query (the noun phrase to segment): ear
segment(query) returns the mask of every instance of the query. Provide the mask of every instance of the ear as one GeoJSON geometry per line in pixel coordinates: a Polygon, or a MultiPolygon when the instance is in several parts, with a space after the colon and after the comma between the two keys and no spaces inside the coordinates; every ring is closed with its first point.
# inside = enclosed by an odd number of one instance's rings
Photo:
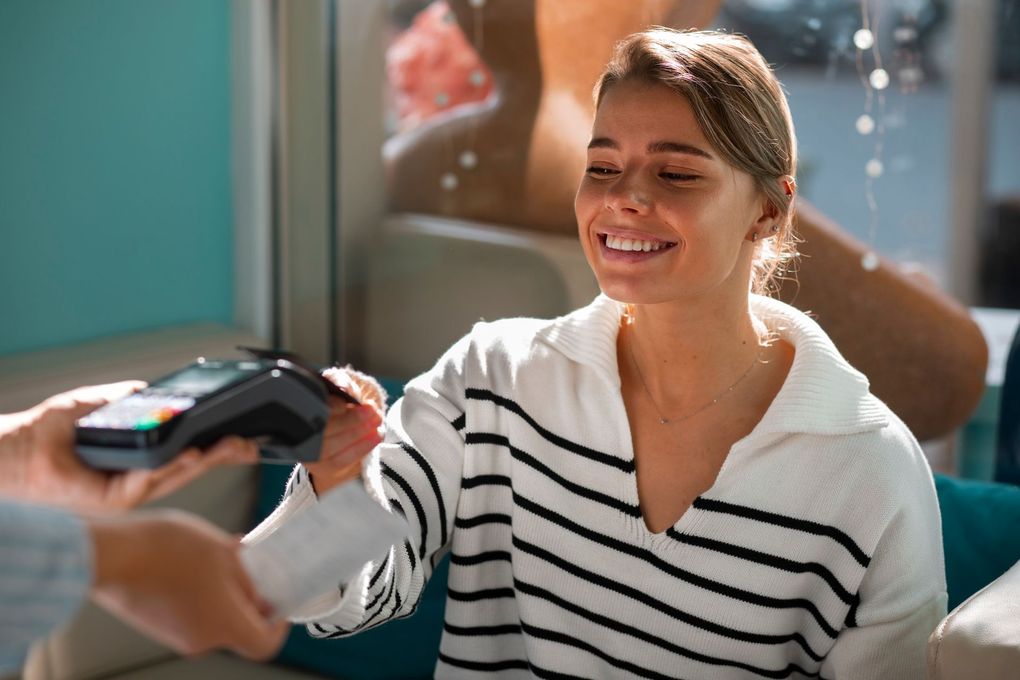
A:
{"type": "MultiPolygon", "coordinates": [[[[747,236],[748,240],[756,241],[776,235],[780,218],[783,211],[766,195],[762,193],[760,201],[760,209],[759,214],[747,236]]],[[[781,191],[786,196],[788,201],[792,201],[796,191],[796,181],[791,175],[783,175],[775,180],[778,184],[781,191]]]]}
{"type": "Polygon", "coordinates": [[[759,213],[747,234],[746,239],[750,241],[755,242],[775,235],[777,230],[772,228],[778,224],[779,216],[779,211],[771,199],[762,194],[759,205],[759,213]]]}

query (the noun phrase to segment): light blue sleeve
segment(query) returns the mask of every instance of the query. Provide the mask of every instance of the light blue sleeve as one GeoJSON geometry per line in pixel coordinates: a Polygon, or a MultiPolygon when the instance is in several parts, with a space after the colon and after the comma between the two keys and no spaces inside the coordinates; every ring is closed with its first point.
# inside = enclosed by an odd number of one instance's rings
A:
{"type": "Polygon", "coordinates": [[[30,645],[70,619],[87,597],[92,578],[92,548],[84,523],[74,515],[51,508],[0,501],[0,674],[16,670],[21,666],[30,645]]]}

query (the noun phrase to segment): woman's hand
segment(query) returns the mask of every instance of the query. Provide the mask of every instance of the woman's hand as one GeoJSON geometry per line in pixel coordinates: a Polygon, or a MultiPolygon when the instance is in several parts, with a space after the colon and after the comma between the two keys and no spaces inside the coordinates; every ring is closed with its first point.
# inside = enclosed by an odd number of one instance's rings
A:
{"type": "Polygon", "coordinates": [[[316,493],[320,495],[335,487],[360,475],[362,459],[382,441],[381,425],[385,409],[386,395],[374,380],[349,368],[334,368],[324,372],[325,376],[362,403],[358,406],[349,404],[336,397],[330,397],[330,415],[325,429],[319,461],[315,463],[306,463],[316,493]]]}
{"type": "Polygon", "coordinates": [[[79,511],[102,511],[123,510],[168,495],[219,465],[258,462],[258,452],[255,444],[237,437],[227,437],[205,452],[193,448],[186,450],[165,465],[153,470],[142,469],[119,472],[98,471],[84,464],[75,453],[75,422],[96,408],[140,389],[146,385],[138,380],[81,388],[56,395],[27,411],[2,417],[0,424],[0,495],[25,501],[59,505],[79,511]]]}

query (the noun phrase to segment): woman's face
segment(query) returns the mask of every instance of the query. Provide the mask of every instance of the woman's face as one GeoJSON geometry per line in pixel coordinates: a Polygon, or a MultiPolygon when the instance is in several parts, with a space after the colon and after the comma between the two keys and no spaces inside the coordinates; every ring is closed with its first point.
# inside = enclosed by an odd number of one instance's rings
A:
{"type": "Polygon", "coordinates": [[[623,81],[612,86],[605,94],[596,115],[587,156],[587,169],[574,201],[582,246],[602,289],[611,298],[628,303],[647,304],[700,299],[721,301],[729,295],[747,296],[754,245],[748,239],[756,229],[765,237],[772,222],[750,176],[725,163],[703,134],[686,99],[662,85],[623,81]]]}

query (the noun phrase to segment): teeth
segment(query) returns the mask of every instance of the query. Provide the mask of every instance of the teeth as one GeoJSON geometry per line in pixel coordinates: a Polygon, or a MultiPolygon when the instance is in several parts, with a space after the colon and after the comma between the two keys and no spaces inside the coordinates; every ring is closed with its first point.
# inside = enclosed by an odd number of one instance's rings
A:
{"type": "Polygon", "coordinates": [[[606,236],[606,245],[611,249],[625,251],[638,251],[649,252],[656,251],[664,247],[669,244],[662,242],[645,241],[639,240],[622,238],[610,235],[606,236]]]}

